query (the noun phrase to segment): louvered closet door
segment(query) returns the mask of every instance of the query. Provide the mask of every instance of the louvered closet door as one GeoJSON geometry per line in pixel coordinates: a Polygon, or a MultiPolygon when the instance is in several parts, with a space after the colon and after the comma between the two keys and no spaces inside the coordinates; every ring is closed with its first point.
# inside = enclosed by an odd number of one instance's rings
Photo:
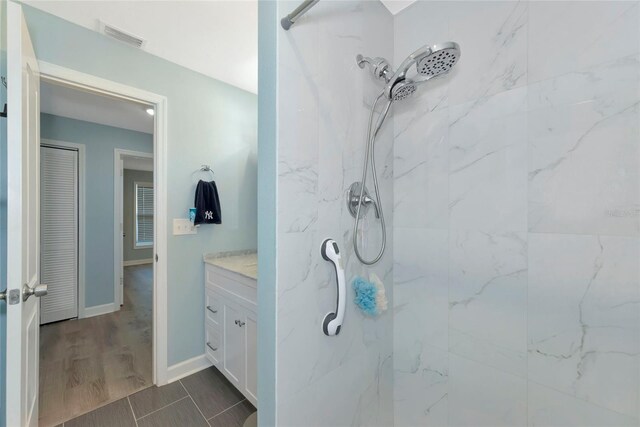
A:
{"type": "Polygon", "coordinates": [[[41,282],[48,285],[48,294],[41,298],[41,324],[77,317],[78,313],[78,153],[74,150],[46,147],[42,146],[41,151],[41,282]]]}

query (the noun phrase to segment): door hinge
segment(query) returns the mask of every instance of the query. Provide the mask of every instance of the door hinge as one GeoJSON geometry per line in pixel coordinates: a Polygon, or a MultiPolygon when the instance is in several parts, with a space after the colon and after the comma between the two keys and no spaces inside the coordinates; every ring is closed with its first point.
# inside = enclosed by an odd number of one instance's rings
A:
{"type": "Polygon", "coordinates": [[[158,262],[159,256],[158,258],[158,254],[155,254],[155,261],[158,262]]]}

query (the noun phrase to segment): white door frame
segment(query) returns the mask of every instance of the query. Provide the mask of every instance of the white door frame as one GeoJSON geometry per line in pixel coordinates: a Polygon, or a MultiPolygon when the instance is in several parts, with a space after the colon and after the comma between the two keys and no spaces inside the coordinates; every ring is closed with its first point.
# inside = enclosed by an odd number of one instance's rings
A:
{"type": "MultiPolygon", "coordinates": [[[[124,265],[123,246],[123,198],[124,194],[123,185],[123,157],[155,158],[153,153],[140,152],[129,150],[116,148],[114,151],[114,293],[115,297],[114,302],[114,310],[119,310],[123,302],[123,297],[120,291],[121,290],[122,270],[124,265]]],[[[155,169],[153,172],[155,177],[155,169]]]]}
{"type": "MultiPolygon", "coordinates": [[[[80,144],[63,141],[47,139],[41,138],[40,146],[58,147],[77,150],[78,154],[78,318],[85,318],[85,272],[86,224],[85,220],[86,216],[86,162],[86,148],[84,144],[80,144]]],[[[43,77],[42,80],[47,80],[43,77]]]]}
{"type": "Polygon", "coordinates": [[[154,265],[153,312],[153,382],[157,385],[166,384],[168,379],[167,308],[167,152],[167,114],[168,102],[165,96],[157,94],[42,61],[39,61],[41,76],[50,81],[86,91],[135,102],[153,105],[155,110],[154,137],[154,191],[155,205],[154,218],[155,222],[154,233],[154,248],[157,259],[154,265]]]}

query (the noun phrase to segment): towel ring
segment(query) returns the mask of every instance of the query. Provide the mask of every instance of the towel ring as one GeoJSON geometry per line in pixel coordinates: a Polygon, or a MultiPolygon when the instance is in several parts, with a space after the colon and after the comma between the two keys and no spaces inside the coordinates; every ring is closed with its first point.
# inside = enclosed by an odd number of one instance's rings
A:
{"type": "Polygon", "coordinates": [[[214,174],[209,165],[202,165],[201,168],[193,172],[192,175],[199,172],[208,172],[210,173],[212,178],[214,178],[214,174]]]}

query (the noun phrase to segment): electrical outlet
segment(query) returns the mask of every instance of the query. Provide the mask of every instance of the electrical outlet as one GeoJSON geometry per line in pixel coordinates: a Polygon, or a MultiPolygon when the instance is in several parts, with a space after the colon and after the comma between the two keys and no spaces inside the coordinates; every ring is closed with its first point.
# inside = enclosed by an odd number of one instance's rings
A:
{"type": "Polygon", "coordinates": [[[189,219],[175,218],[173,220],[173,235],[184,235],[197,234],[197,228],[189,219]]]}

